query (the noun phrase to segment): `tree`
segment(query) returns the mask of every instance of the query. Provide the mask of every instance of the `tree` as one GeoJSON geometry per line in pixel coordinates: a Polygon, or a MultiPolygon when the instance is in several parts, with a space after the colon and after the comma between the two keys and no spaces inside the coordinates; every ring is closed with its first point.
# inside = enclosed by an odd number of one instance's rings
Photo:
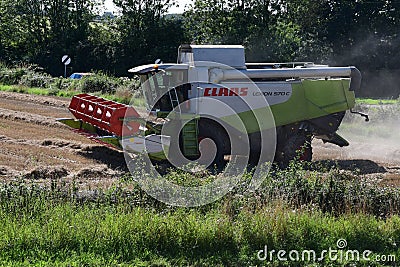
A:
{"type": "Polygon", "coordinates": [[[179,17],[167,16],[166,13],[168,9],[175,2],[168,0],[135,0],[131,1],[121,0],[114,0],[115,5],[121,9],[122,14],[116,21],[120,35],[118,47],[118,58],[119,64],[117,72],[121,74],[126,72],[128,68],[135,65],[148,63],[160,58],[165,61],[176,61],[176,51],[179,44],[183,42],[184,36],[182,25],[182,21],[179,17]]]}
{"type": "Polygon", "coordinates": [[[87,62],[90,62],[87,53],[82,53],[79,51],[90,45],[88,41],[90,29],[90,24],[93,20],[95,16],[94,12],[94,8],[99,4],[97,0],[84,1],[82,0],[43,0],[45,3],[44,13],[47,21],[47,27],[43,27],[43,31],[47,32],[46,36],[48,39],[45,46],[39,52],[34,59],[39,64],[51,67],[48,70],[53,73],[62,73],[62,66],[60,63],[60,59],[63,54],[69,54],[74,60],[73,64],[83,69],[87,68],[87,62]]]}
{"type": "Polygon", "coordinates": [[[18,5],[14,1],[8,0],[0,1],[0,60],[8,62],[15,60],[20,60],[26,58],[28,51],[27,47],[28,39],[27,30],[29,25],[22,12],[18,9],[18,5]]]}
{"type": "Polygon", "coordinates": [[[199,44],[244,44],[247,50],[246,54],[249,61],[290,61],[295,59],[300,40],[298,34],[298,27],[293,23],[286,21],[281,18],[281,12],[282,6],[279,0],[252,0],[248,1],[238,0],[196,0],[190,10],[185,13],[185,21],[187,33],[192,42],[199,44]]]}
{"type": "Polygon", "coordinates": [[[285,2],[284,15],[299,26],[302,32],[301,36],[310,35],[306,39],[310,45],[305,46],[307,55],[318,59],[310,48],[317,47],[326,62],[332,65],[355,65],[362,71],[363,75],[362,91],[356,93],[360,95],[371,96],[379,94],[397,97],[400,91],[399,81],[392,78],[399,74],[398,60],[400,56],[399,48],[400,40],[398,35],[400,12],[400,2],[392,0],[387,0],[368,1],[364,0],[352,1],[345,1],[325,0],[321,1],[301,0],[289,0],[285,2]]]}
{"type": "Polygon", "coordinates": [[[29,62],[37,63],[46,67],[51,73],[56,74],[62,73],[62,67],[59,61],[63,53],[69,53],[73,56],[78,48],[80,43],[84,42],[88,39],[89,25],[94,16],[93,9],[98,2],[94,0],[89,1],[77,0],[17,0],[13,1],[7,0],[2,0],[0,6],[1,13],[0,26],[1,37],[0,41],[2,50],[3,51],[0,55],[0,59],[8,61],[13,60],[21,60],[29,62]]]}

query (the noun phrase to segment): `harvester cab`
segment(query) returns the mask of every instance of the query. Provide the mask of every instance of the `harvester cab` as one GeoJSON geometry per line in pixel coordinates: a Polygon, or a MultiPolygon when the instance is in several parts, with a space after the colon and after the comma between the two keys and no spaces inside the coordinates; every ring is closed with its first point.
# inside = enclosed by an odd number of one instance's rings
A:
{"type": "Polygon", "coordinates": [[[169,161],[169,151],[179,150],[187,160],[196,159],[208,153],[207,148],[202,149],[199,145],[203,139],[211,139],[214,143],[214,158],[208,165],[216,165],[222,168],[231,155],[237,153],[231,150],[232,142],[239,143],[246,139],[249,147],[250,157],[257,158],[263,148],[260,133],[267,131],[274,131],[274,160],[284,166],[291,160],[297,157],[303,160],[311,160],[312,154],[311,139],[315,137],[340,146],[348,146],[348,142],[336,133],[347,110],[351,110],[355,104],[355,90],[360,89],[361,75],[356,67],[329,67],[308,62],[296,63],[245,63],[244,47],[237,45],[181,45],[178,50],[178,63],[166,64],[152,64],[135,67],[128,71],[139,76],[147,111],[151,114],[152,120],[138,106],[125,105],[87,94],[73,96],[69,109],[76,119],[61,119],[60,121],[68,125],[78,132],[86,135],[96,141],[119,149],[123,147],[131,152],[146,153],[155,161],[169,161]],[[179,131],[175,135],[165,129],[171,126],[179,131]]]}

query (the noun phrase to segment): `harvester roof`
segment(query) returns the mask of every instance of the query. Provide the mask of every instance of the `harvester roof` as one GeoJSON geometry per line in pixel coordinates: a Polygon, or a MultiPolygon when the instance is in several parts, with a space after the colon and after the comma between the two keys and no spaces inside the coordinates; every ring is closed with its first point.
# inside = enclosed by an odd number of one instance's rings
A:
{"type": "Polygon", "coordinates": [[[188,69],[188,65],[186,64],[181,64],[167,63],[165,64],[150,64],[139,66],[133,68],[128,70],[130,73],[139,74],[145,74],[151,72],[155,72],[159,70],[163,70],[167,69],[174,70],[184,70],[188,69]]]}

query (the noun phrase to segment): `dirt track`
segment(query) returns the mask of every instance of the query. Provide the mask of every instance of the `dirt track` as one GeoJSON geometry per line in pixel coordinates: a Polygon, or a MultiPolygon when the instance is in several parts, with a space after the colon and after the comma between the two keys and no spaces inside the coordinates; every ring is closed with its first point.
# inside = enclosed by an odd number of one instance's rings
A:
{"type": "Polygon", "coordinates": [[[47,178],[62,178],[68,181],[76,180],[90,187],[94,187],[100,184],[105,186],[110,185],[120,176],[125,173],[124,160],[122,153],[97,144],[82,136],[76,134],[60,123],[56,122],[56,118],[72,117],[67,108],[69,99],[0,92],[0,177],[4,180],[16,179],[20,177],[31,177],[38,180],[50,180],[47,178]]]}
{"type": "MultiPolygon", "coordinates": [[[[67,181],[75,180],[91,188],[101,185],[106,187],[114,183],[117,178],[126,173],[126,169],[122,153],[97,144],[90,140],[71,131],[65,126],[55,121],[55,118],[72,117],[67,108],[70,99],[0,92],[0,180],[13,180],[19,177],[31,177],[40,181],[48,181],[52,178],[62,178],[67,181]]],[[[351,145],[346,148],[341,148],[315,140],[313,144],[314,150],[314,161],[326,163],[329,159],[337,161],[340,168],[347,170],[359,170],[360,173],[383,178],[383,183],[400,185],[400,147],[390,144],[383,144],[375,151],[376,147],[372,147],[367,143],[351,139],[351,145]],[[387,146],[383,151],[382,146],[387,146]]]]}

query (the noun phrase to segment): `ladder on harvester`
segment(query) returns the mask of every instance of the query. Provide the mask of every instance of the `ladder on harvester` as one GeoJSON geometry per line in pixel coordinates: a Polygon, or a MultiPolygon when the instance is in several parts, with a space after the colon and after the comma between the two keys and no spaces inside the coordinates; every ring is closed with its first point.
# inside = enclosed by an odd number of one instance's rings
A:
{"type": "Polygon", "coordinates": [[[180,102],[178,96],[175,86],[168,91],[171,104],[172,109],[175,109],[173,108],[177,107],[178,113],[181,114],[180,102]]]}
{"type": "Polygon", "coordinates": [[[197,156],[199,155],[198,138],[198,119],[192,119],[186,123],[182,129],[183,147],[183,152],[185,156],[197,156]]]}
{"type": "MultiPolygon", "coordinates": [[[[182,129],[182,135],[183,155],[191,157],[199,155],[198,138],[198,119],[192,119],[186,122],[182,129]]],[[[177,107],[177,112],[182,116],[182,111],[180,107],[180,103],[177,92],[175,87],[168,91],[171,103],[173,109],[177,107]]]]}

